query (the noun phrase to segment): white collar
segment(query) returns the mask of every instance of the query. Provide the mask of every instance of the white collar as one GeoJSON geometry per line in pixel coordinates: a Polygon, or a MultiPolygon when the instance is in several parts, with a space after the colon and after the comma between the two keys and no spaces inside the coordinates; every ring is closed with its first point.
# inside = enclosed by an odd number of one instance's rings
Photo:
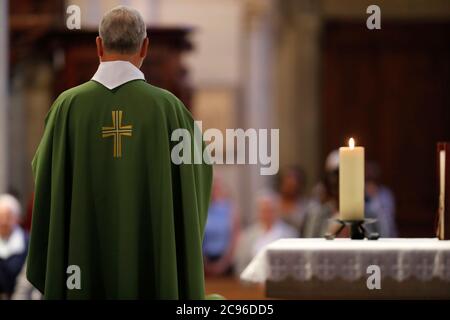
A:
{"type": "Polygon", "coordinates": [[[11,256],[22,253],[26,250],[24,237],[24,233],[20,227],[16,227],[13,231],[9,238],[6,240],[0,238],[0,258],[7,259],[11,256]]]}
{"type": "Polygon", "coordinates": [[[131,63],[127,61],[115,61],[101,62],[99,66],[97,71],[91,79],[100,83],[110,90],[115,88],[125,83],[133,80],[140,79],[145,80],[144,74],[135,66],[131,63]]]}

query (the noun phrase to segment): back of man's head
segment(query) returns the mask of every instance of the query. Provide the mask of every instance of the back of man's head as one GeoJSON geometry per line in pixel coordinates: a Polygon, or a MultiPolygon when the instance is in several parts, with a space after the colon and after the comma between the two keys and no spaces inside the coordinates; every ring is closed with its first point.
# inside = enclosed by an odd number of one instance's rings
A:
{"type": "Polygon", "coordinates": [[[105,13],[99,26],[99,35],[103,42],[103,46],[107,52],[125,54],[132,54],[138,51],[147,35],[145,22],[139,12],[131,7],[123,6],[118,6],[105,13]]]}

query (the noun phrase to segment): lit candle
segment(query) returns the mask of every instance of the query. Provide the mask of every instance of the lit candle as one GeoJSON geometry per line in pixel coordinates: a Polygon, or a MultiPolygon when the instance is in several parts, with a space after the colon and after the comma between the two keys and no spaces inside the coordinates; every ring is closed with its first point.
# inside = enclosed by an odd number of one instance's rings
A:
{"type": "Polygon", "coordinates": [[[339,202],[340,220],[364,220],[364,147],[355,147],[355,142],[353,138],[349,138],[349,147],[341,147],[339,150],[339,202]]]}
{"type": "Polygon", "coordinates": [[[440,227],[439,234],[441,234],[442,238],[444,238],[444,229],[445,221],[444,223],[445,214],[444,216],[445,210],[445,171],[446,153],[444,149],[439,152],[440,156],[439,163],[440,163],[440,167],[439,171],[440,175],[439,177],[440,183],[439,182],[440,187],[439,204],[439,222],[440,220],[439,227],[440,227]]]}

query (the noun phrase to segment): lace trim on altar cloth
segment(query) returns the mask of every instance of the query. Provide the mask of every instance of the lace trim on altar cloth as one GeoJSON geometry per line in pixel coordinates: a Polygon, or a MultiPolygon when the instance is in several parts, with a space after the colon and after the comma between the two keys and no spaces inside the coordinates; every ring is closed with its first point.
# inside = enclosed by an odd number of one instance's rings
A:
{"type": "Polygon", "coordinates": [[[450,282],[450,250],[383,250],[379,251],[359,250],[277,250],[273,250],[269,245],[266,249],[262,250],[258,254],[247,267],[241,275],[241,280],[249,282],[280,281],[287,279],[293,279],[299,281],[307,281],[315,278],[324,281],[328,281],[338,278],[348,281],[355,281],[368,276],[367,267],[371,265],[380,266],[381,278],[391,278],[397,281],[402,281],[413,278],[423,281],[429,281],[433,279],[437,279],[450,282]]]}
{"type": "Polygon", "coordinates": [[[275,281],[280,281],[290,277],[296,280],[301,281],[311,280],[313,277],[323,281],[327,281],[339,278],[349,281],[355,281],[367,276],[367,267],[371,265],[376,265],[380,267],[381,275],[382,279],[388,277],[400,281],[411,278],[415,278],[422,281],[429,281],[435,278],[450,282],[450,254],[428,252],[386,253],[376,256],[362,253],[358,254],[341,252],[338,254],[331,252],[322,252],[318,254],[292,255],[272,254],[269,251],[267,255],[268,262],[267,279],[275,281]]]}

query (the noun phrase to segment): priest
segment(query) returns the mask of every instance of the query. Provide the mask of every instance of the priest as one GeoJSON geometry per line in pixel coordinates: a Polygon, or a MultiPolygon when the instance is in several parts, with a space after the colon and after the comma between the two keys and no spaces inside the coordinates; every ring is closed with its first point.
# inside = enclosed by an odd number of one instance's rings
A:
{"type": "Polygon", "coordinates": [[[138,11],[121,5],[107,12],[102,19],[96,41],[100,64],[96,73],[90,81],[64,92],[57,98],[46,117],[44,134],[32,163],[35,186],[35,197],[27,271],[28,280],[49,299],[204,299],[204,281],[201,248],[210,196],[212,169],[208,164],[175,164],[171,158],[171,150],[176,142],[171,142],[171,132],[177,129],[187,129],[193,137],[195,126],[192,116],[179,99],[169,92],[147,83],[140,68],[147,53],[149,42],[144,21],[138,11]]]}

